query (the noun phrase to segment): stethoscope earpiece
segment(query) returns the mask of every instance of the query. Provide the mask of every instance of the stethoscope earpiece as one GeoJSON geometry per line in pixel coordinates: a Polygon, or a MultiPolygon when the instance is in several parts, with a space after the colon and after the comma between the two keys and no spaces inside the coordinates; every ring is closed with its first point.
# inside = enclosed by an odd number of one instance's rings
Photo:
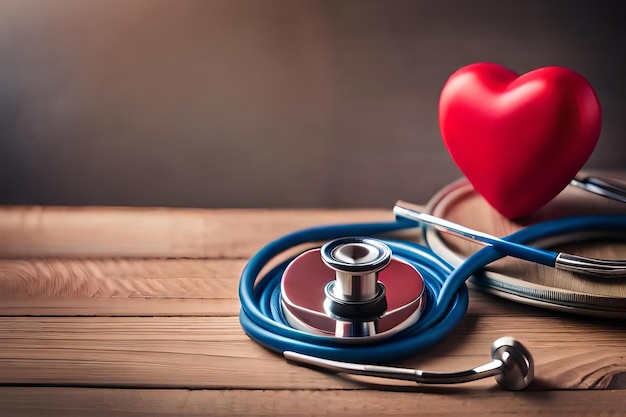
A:
{"type": "Polygon", "coordinates": [[[283,352],[284,357],[291,362],[323,369],[333,372],[401,380],[415,381],[419,384],[453,384],[469,382],[493,376],[502,388],[513,391],[522,390],[528,387],[534,378],[534,361],[530,353],[521,342],[511,337],[501,337],[494,342],[491,349],[492,361],[486,364],[464,371],[449,373],[432,372],[415,369],[353,363],[329,360],[290,351],[283,352]]]}
{"type": "Polygon", "coordinates": [[[494,362],[499,361],[502,363],[499,367],[500,373],[494,376],[499,385],[508,390],[522,390],[529,386],[534,378],[534,360],[531,354],[521,342],[511,337],[505,336],[494,341],[492,346],[491,353],[494,362]]]}

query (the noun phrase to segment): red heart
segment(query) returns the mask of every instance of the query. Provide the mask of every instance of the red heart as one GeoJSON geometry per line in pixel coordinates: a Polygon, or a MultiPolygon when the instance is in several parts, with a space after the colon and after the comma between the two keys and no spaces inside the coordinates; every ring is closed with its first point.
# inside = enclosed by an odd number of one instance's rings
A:
{"type": "Polygon", "coordinates": [[[442,138],[452,158],[477,191],[498,211],[507,218],[514,219],[530,214],[547,203],[563,190],[589,158],[599,138],[601,123],[600,104],[591,86],[581,75],[563,67],[545,67],[520,75],[498,64],[478,63],[460,69],[450,76],[441,93],[439,105],[439,119],[442,138]]]}

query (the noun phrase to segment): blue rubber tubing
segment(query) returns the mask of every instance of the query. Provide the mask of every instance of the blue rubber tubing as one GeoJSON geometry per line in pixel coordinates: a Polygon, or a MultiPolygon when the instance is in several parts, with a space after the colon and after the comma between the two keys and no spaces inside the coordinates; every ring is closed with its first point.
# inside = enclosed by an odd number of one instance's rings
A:
{"type": "MultiPolygon", "coordinates": [[[[450,334],[465,317],[469,301],[468,291],[465,281],[490,263],[508,255],[492,247],[486,247],[476,252],[455,269],[426,246],[406,241],[391,239],[380,239],[392,249],[392,255],[413,265],[422,275],[426,284],[427,306],[419,320],[408,328],[392,336],[365,344],[347,344],[330,337],[312,334],[290,327],[283,316],[280,305],[280,283],[283,272],[292,259],[286,260],[260,278],[260,272],[270,260],[284,251],[298,245],[349,236],[374,236],[409,228],[415,228],[415,223],[399,219],[395,222],[331,225],[304,229],[284,236],[268,244],[250,258],[241,274],[239,289],[239,296],[241,304],[240,323],[246,334],[256,342],[276,352],[282,352],[288,350],[328,359],[361,363],[386,363],[410,357],[434,345],[450,334]]],[[[564,218],[532,225],[506,237],[508,241],[523,244],[527,244],[554,236],[579,232],[587,230],[602,231],[626,230],[626,215],[603,215],[564,218]]]]}

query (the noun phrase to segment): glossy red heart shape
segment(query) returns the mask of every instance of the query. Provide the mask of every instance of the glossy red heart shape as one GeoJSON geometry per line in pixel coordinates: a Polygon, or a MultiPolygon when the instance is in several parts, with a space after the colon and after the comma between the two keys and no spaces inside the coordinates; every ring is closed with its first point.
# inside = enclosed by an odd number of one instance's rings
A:
{"type": "Polygon", "coordinates": [[[439,106],[439,121],[442,138],[452,158],[466,177],[491,206],[507,218],[514,219],[529,215],[550,201],[563,190],[587,161],[596,145],[601,130],[601,111],[599,102],[593,89],[585,78],[573,71],[562,67],[545,67],[520,75],[502,66],[489,63],[478,63],[461,68],[449,77],[441,92],[439,106]]]}

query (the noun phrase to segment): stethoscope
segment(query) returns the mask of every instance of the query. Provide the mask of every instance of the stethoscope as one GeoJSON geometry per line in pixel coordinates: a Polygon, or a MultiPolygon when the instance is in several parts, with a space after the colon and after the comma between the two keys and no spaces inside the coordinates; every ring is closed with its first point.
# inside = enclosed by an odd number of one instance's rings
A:
{"type": "MultiPolygon", "coordinates": [[[[330,371],[415,381],[424,384],[444,384],[464,382],[494,376],[503,389],[522,390],[533,381],[534,365],[532,356],[522,343],[510,337],[502,337],[493,343],[491,351],[492,361],[472,369],[454,373],[439,373],[377,365],[406,358],[435,344],[451,333],[465,316],[468,304],[466,280],[489,264],[506,255],[601,279],[626,277],[626,261],[595,259],[528,246],[532,243],[563,235],[588,231],[613,233],[626,231],[626,215],[603,215],[562,218],[532,225],[504,238],[495,237],[417,210],[400,201],[394,208],[396,222],[320,226],[291,233],[271,242],[250,258],[241,275],[239,294],[242,305],[240,319],[243,329],[253,340],[270,349],[281,353],[291,362],[322,368],[330,371]],[[486,245],[455,268],[426,246],[396,238],[372,238],[412,228],[431,226],[486,245]],[[263,275],[259,275],[277,255],[300,245],[326,241],[320,248],[310,249],[277,265],[263,275]]],[[[626,203],[626,192],[616,184],[593,177],[572,180],[572,185],[626,203]]]]}

